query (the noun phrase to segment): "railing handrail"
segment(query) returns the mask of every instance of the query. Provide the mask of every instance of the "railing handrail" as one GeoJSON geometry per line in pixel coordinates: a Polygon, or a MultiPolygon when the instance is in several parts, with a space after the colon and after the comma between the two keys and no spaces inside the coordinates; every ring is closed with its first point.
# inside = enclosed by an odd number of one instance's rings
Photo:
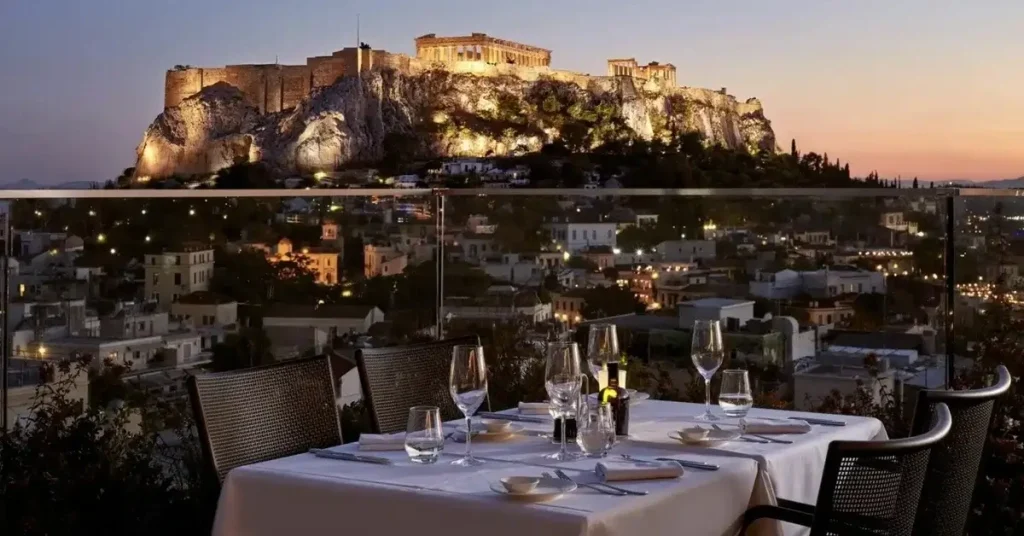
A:
{"type": "Polygon", "coordinates": [[[302,198],[335,197],[499,196],[622,197],[661,196],[704,198],[812,198],[835,199],[858,198],[904,198],[935,199],[960,196],[1024,197],[1024,190],[1012,190],[944,188],[858,188],[641,188],[594,189],[576,188],[521,188],[503,189],[485,188],[351,189],[347,188],[313,189],[102,189],[83,190],[71,189],[0,190],[0,200],[35,199],[192,199],[215,198],[302,198]]]}

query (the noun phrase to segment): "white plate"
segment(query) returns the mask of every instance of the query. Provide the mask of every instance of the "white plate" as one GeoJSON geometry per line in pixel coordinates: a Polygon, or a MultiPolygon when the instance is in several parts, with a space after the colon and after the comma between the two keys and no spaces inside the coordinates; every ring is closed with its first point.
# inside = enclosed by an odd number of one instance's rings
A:
{"type": "Polygon", "coordinates": [[[500,481],[491,482],[490,486],[491,490],[510,499],[528,502],[541,502],[553,500],[558,498],[562,495],[574,491],[578,486],[573,482],[561,479],[547,478],[541,478],[538,486],[528,493],[514,493],[510,492],[504,487],[500,481]]]}
{"type": "Polygon", "coordinates": [[[708,435],[703,438],[699,439],[687,437],[683,435],[678,431],[670,432],[668,436],[686,445],[712,447],[736,440],[741,437],[741,433],[737,430],[713,430],[708,430],[708,435]]]}
{"type": "MultiPolygon", "coordinates": [[[[473,441],[502,441],[513,438],[523,432],[525,428],[522,424],[512,423],[509,427],[499,432],[490,432],[481,424],[474,425],[474,430],[473,441]]],[[[461,425],[456,427],[457,434],[466,434],[466,425],[461,425]]]]}
{"type": "MultiPolygon", "coordinates": [[[[650,399],[650,394],[638,391],[634,389],[626,389],[630,397],[630,404],[634,405],[643,401],[650,399]]],[[[589,399],[595,402],[598,400],[598,393],[592,393],[589,395],[589,399]]]]}

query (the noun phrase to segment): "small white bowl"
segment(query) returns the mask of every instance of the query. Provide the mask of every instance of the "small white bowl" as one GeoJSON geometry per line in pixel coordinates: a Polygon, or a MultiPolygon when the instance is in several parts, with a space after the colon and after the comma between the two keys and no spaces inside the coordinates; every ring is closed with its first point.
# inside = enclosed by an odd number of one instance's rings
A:
{"type": "Polygon", "coordinates": [[[501,433],[506,431],[510,429],[512,424],[511,422],[502,420],[483,420],[483,424],[485,427],[487,432],[492,433],[501,433]]]}
{"type": "Polygon", "coordinates": [[[681,437],[689,441],[701,441],[706,439],[710,432],[709,430],[697,427],[680,430],[678,433],[681,437]]]}
{"type": "Polygon", "coordinates": [[[503,486],[508,492],[516,494],[524,494],[532,492],[540,483],[540,479],[535,477],[514,476],[502,478],[500,481],[503,486]]]}

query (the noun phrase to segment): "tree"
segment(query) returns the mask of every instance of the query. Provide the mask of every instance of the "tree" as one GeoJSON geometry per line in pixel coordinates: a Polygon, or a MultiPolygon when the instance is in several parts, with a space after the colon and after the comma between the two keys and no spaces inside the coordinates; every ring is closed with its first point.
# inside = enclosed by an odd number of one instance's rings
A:
{"type": "Polygon", "coordinates": [[[912,184],[912,188],[914,189],[918,189],[918,179],[916,176],[913,180],[912,184]]]}
{"type": "Polygon", "coordinates": [[[238,333],[228,335],[223,342],[216,344],[213,348],[210,368],[216,372],[220,372],[253,367],[273,363],[275,359],[271,352],[271,343],[264,330],[255,328],[244,328],[238,333]]]}
{"type": "Polygon", "coordinates": [[[643,312],[645,307],[630,290],[614,286],[608,287],[597,287],[585,290],[583,294],[585,302],[583,309],[583,318],[592,319],[643,312]]]}
{"type": "Polygon", "coordinates": [[[791,142],[791,153],[790,153],[793,158],[799,159],[800,155],[797,149],[797,145],[794,137],[791,142]]]}
{"type": "Polygon", "coordinates": [[[304,303],[315,303],[319,300],[332,298],[326,288],[317,284],[314,273],[310,270],[308,259],[300,255],[284,260],[270,261],[262,251],[248,249],[236,253],[218,252],[215,257],[216,261],[214,274],[210,290],[230,297],[241,303],[264,304],[273,302],[304,303]]]}
{"type": "Polygon", "coordinates": [[[567,268],[582,269],[593,272],[598,271],[598,265],[589,259],[581,256],[571,256],[566,263],[567,268]]]}

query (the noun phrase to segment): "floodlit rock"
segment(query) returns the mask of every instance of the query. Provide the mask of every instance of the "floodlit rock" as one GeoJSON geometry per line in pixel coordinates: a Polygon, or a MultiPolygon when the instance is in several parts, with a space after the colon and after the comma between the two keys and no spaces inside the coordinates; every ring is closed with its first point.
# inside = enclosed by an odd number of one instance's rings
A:
{"type": "Polygon", "coordinates": [[[292,109],[261,116],[256,108],[246,105],[239,90],[220,82],[164,111],[147,130],[138,148],[137,175],[156,177],[210,173],[237,162],[263,161],[283,173],[308,173],[331,170],[353,162],[375,163],[383,159],[505,155],[536,151],[547,143],[560,141],[573,150],[586,150],[612,140],[666,138],[674,130],[700,131],[708,142],[749,151],[776,150],[775,135],[756,98],[742,103],[724,92],[697,88],[664,88],[654,82],[643,85],[629,77],[580,77],[570,81],[542,77],[534,81],[511,76],[481,76],[436,70],[413,74],[381,69],[339,79],[335,84],[321,89],[292,109]]]}

